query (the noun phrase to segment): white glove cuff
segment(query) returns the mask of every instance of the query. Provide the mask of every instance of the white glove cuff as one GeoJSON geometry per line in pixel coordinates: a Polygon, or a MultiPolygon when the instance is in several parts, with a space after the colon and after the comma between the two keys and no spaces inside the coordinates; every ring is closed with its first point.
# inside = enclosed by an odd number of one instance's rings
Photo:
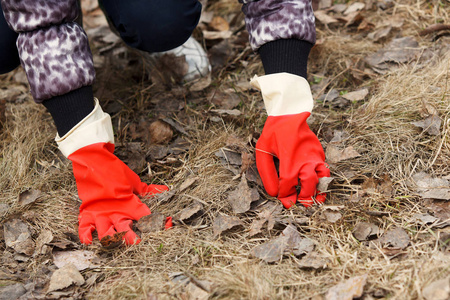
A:
{"type": "Polygon", "coordinates": [[[62,138],[57,134],[55,140],[58,145],[59,149],[63,154],[66,157],[78,150],[86,146],[101,142],[114,144],[114,137],[111,119],[109,115],[101,110],[98,99],[94,98],[95,106],[92,112],[76,125],[67,133],[62,138]]]}
{"type": "Polygon", "coordinates": [[[303,77],[287,73],[277,73],[258,77],[255,75],[250,84],[261,91],[267,112],[269,116],[276,116],[296,114],[307,112],[312,112],[313,106],[313,99],[309,83],[303,77]]]}

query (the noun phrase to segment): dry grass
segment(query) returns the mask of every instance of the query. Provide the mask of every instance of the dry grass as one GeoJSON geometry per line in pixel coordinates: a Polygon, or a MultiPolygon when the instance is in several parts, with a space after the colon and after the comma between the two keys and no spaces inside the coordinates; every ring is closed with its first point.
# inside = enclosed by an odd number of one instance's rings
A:
{"type": "MultiPolygon", "coordinates": [[[[365,288],[365,300],[378,291],[388,299],[422,299],[422,289],[430,283],[449,274],[448,254],[439,250],[438,239],[446,229],[437,230],[411,222],[412,215],[426,211],[422,200],[410,186],[410,176],[421,170],[437,176],[449,175],[450,146],[449,141],[449,77],[450,55],[436,50],[435,55],[429,62],[405,65],[386,74],[355,85],[348,71],[349,56],[357,61],[383,46],[354,38],[319,26],[320,37],[326,41],[312,52],[311,73],[333,79],[327,87],[351,90],[364,86],[370,87],[370,96],[364,105],[355,104],[344,110],[333,111],[318,104],[315,112],[325,120],[316,125],[321,137],[328,127],[347,130],[349,137],[343,144],[355,147],[362,157],[334,164],[331,169],[338,181],[332,187],[328,204],[343,204],[342,218],[334,224],[324,221],[321,207],[307,211],[300,206],[283,212],[284,216],[309,217],[309,224],[297,227],[301,235],[313,239],[319,252],[329,260],[329,269],[321,271],[303,270],[297,267],[295,257],[288,257],[276,264],[266,264],[249,256],[250,249],[280,234],[278,228],[250,239],[248,229],[256,213],[238,215],[244,223],[244,228],[217,238],[213,237],[212,222],[218,214],[234,214],[226,200],[228,191],[236,186],[239,180],[219,163],[214,153],[225,145],[230,135],[246,139],[261,128],[264,119],[258,93],[239,92],[247,119],[224,119],[223,123],[208,122],[208,94],[185,94],[187,106],[180,121],[188,125],[191,148],[173,167],[158,166],[152,179],[176,187],[193,175],[200,177],[196,184],[166,202],[144,199],[152,210],[173,215],[198,199],[204,204],[204,213],[194,224],[178,226],[168,231],[144,234],[140,245],[106,251],[96,242],[91,246],[82,248],[93,250],[100,258],[97,268],[83,271],[85,279],[97,276],[95,283],[80,288],[88,299],[157,299],[188,299],[183,289],[172,282],[169,273],[183,272],[201,280],[213,282],[210,299],[308,299],[325,294],[330,287],[352,276],[368,274],[368,282],[365,288]],[[381,249],[372,249],[355,239],[351,232],[356,224],[362,221],[373,222],[385,231],[398,226],[406,230],[411,240],[411,245],[393,257],[386,256],[381,249]],[[410,122],[420,120],[424,105],[435,107],[443,122],[440,136],[428,136],[410,122]],[[362,191],[361,182],[368,178],[382,179],[387,173],[395,190],[390,197],[379,191],[368,193],[357,202],[348,201],[351,195],[362,191]],[[368,210],[386,212],[389,216],[379,217],[368,214],[368,210]]],[[[59,240],[67,239],[67,233],[77,234],[77,211],[79,204],[69,162],[59,156],[53,140],[54,128],[48,114],[28,98],[24,104],[8,103],[7,127],[0,136],[0,178],[1,202],[9,204],[12,208],[0,218],[0,223],[17,216],[27,221],[33,229],[33,238],[46,228],[59,240]],[[30,207],[22,208],[17,203],[18,193],[29,188],[41,189],[46,195],[30,207]]],[[[394,12],[405,19],[404,35],[413,34],[439,18],[449,23],[449,11],[435,5],[431,12],[424,1],[400,1],[391,10],[372,17],[374,21],[394,12]]],[[[126,111],[114,115],[116,125],[120,117],[134,121],[147,112],[151,105],[146,99],[156,98],[168,92],[145,87],[146,81],[140,81],[125,89],[115,82],[111,90],[106,83],[97,83],[109,95],[117,91],[128,95],[125,105],[126,111]]],[[[224,70],[216,82],[219,88],[233,86],[241,76],[251,77],[253,72],[263,70],[253,55],[245,70],[224,70]]],[[[47,278],[45,270],[54,268],[49,255],[34,258],[21,265],[34,282],[47,278]]],[[[209,8],[222,12],[237,9],[215,1],[209,8]]],[[[1,88],[13,84],[11,77],[1,77],[1,88]]],[[[420,46],[440,46],[423,39],[420,46]]],[[[7,254],[5,243],[1,241],[0,250],[7,254]]],[[[126,135],[121,135],[120,142],[126,142],[126,135]]],[[[100,74],[99,81],[108,77],[100,74]]]]}

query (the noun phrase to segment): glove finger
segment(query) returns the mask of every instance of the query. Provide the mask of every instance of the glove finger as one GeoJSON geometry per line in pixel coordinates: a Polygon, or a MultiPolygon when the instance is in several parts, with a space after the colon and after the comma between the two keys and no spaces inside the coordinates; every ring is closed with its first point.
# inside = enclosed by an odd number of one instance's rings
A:
{"type": "Polygon", "coordinates": [[[95,226],[92,220],[88,220],[80,218],[78,231],[80,242],[87,245],[91,244],[93,240],[92,236],[92,232],[95,230],[95,226]]]}
{"type": "Polygon", "coordinates": [[[148,185],[142,182],[141,182],[136,186],[134,188],[134,193],[141,196],[152,195],[153,195],[164,192],[169,190],[169,188],[167,186],[163,185],[148,185]]]}
{"type": "Polygon", "coordinates": [[[298,199],[305,207],[311,206],[313,203],[312,197],[315,196],[319,179],[317,174],[313,165],[305,165],[300,171],[299,176],[301,185],[301,189],[299,194],[298,199]]]}
{"type": "Polygon", "coordinates": [[[267,193],[273,197],[277,197],[279,190],[279,181],[277,172],[273,158],[271,154],[256,149],[255,153],[256,161],[257,168],[262,181],[267,193]]]}
{"type": "Polygon", "coordinates": [[[173,227],[172,217],[166,217],[165,226],[165,230],[167,230],[173,227]]]}
{"type": "Polygon", "coordinates": [[[119,232],[127,232],[124,237],[125,243],[128,245],[139,244],[141,240],[137,234],[131,229],[132,221],[132,220],[127,219],[123,218],[123,219],[117,221],[114,225],[118,233],[119,232]]]}
{"type": "Polygon", "coordinates": [[[288,209],[293,205],[296,203],[297,199],[297,195],[296,193],[286,197],[278,197],[278,198],[282,203],[284,207],[288,209]]]}
{"type": "Polygon", "coordinates": [[[318,176],[318,178],[326,177],[330,177],[330,170],[328,166],[329,165],[325,163],[321,163],[316,166],[315,170],[318,176]]]}
{"type": "Polygon", "coordinates": [[[99,240],[106,236],[112,236],[117,233],[112,222],[110,218],[106,217],[102,217],[100,216],[96,218],[95,223],[98,236],[99,240]]]}

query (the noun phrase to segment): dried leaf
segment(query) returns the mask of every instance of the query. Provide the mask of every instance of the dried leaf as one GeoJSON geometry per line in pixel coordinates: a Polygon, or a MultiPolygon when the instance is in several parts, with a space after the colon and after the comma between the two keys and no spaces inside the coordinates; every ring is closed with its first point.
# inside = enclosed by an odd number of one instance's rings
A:
{"type": "Polygon", "coordinates": [[[410,123],[418,127],[423,128],[424,131],[430,135],[432,135],[436,136],[440,135],[440,130],[441,124],[442,122],[440,118],[437,114],[432,114],[434,115],[429,116],[423,120],[419,121],[412,122],[410,123]]]}
{"type": "Polygon", "coordinates": [[[34,256],[42,254],[44,254],[47,252],[48,246],[45,244],[51,243],[53,239],[53,235],[51,231],[43,229],[36,240],[36,244],[35,251],[33,255],[34,256]]]}
{"type": "Polygon", "coordinates": [[[173,131],[170,125],[162,120],[158,120],[150,124],[149,131],[149,137],[152,143],[155,144],[165,144],[169,142],[172,139],[173,135],[173,131]]]}
{"type": "Polygon", "coordinates": [[[33,203],[42,196],[42,192],[39,190],[31,189],[20,193],[18,200],[19,204],[22,206],[24,206],[33,203]]]}
{"type": "Polygon", "coordinates": [[[194,202],[194,203],[185,208],[180,212],[174,216],[175,219],[181,221],[181,222],[185,222],[201,213],[203,209],[203,205],[202,204],[198,202],[194,202]]]}
{"type": "Polygon", "coordinates": [[[364,3],[358,2],[356,2],[352,4],[342,13],[345,15],[349,15],[353,13],[361,10],[364,9],[366,4],[364,3]]]}
{"type": "Polygon", "coordinates": [[[378,239],[375,242],[379,244],[384,248],[404,249],[405,248],[409,245],[410,241],[410,239],[408,235],[403,228],[396,228],[390,230],[385,233],[378,239]]]}
{"type": "Polygon", "coordinates": [[[25,295],[27,291],[22,283],[18,283],[9,285],[4,285],[3,281],[0,287],[0,299],[3,300],[19,299],[22,297],[21,296],[25,295]]]}
{"type": "Polygon", "coordinates": [[[333,223],[337,222],[338,220],[342,218],[342,214],[340,212],[328,210],[325,210],[323,213],[328,222],[333,223]]]}
{"type": "Polygon", "coordinates": [[[217,31],[227,31],[231,28],[230,27],[227,21],[223,18],[219,16],[215,16],[208,25],[214,30],[217,31]]]}
{"type": "Polygon", "coordinates": [[[232,36],[232,32],[228,30],[229,31],[205,31],[207,30],[203,31],[203,37],[208,40],[223,39],[227,39],[231,37],[232,36]]]}
{"type": "Polygon", "coordinates": [[[450,203],[447,201],[440,201],[434,200],[436,201],[428,201],[426,205],[428,209],[432,212],[434,216],[444,223],[442,226],[446,225],[450,225],[450,203]]]}
{"type": "Polygon", "coordinates": [[[326,155],[327,159],[330,163],[336,163],[345,160],[358,157],[361,155],[356,151],[354,150],[353,146],[350,146],[342,150],[341,150],[337,147],[331,144],[328,144],[326,151],[326,155]]]}
{"type": "Polygon", "coordinates": [[[306,269],[317,269],[315,270],[322,269],[327,269],[328,267],[329,260],[323,257],[319,252],[313,251],[301,258],[301,259],[298,263],[299,268],[306,269]]]}
{"type": "Polygon", "coordinates": [[[296,256],[300,256],[306,254],[314,250],[314,244],[311,240],[306,238],[302,238],[298,232],[293,225],[288,225],[283,231],[281,235],[277,238],[263,244],[259,245],[254,248],[250,252],[252,256],[263,260],[268,263],[275,262],[281,260],[282,256],[285,255],[292,254],[296,256]]]}
{"type": "Polygon", "coordinates": [[[213,109],[210,111],[218,114],[221,115],[239,116],[243,113],[240,110],[236,109],[229,110],[225,109],[213,109]]]}
{"type": "Polygon", "coordinates": [[[182,192],[194,184],[199,178],[200,177],[195,176],[194,177],[190,177],[183,182],[178,189],[178,190],[180,193],[182,192]]]}
{"type": "Polygon", "coordinates": [[[284,251],[286,247],[287,240],[278,238],[257,246],[251,250],[250,254],[254,257],[258,258],[268,263],[277,262],[275,261],[280,261],[283,255],[284,251]]]}
{"type": "Polygon", "coordinates": [[[429,284],[424,288],[422,292],[423,296],[426,300],[448,300],[450,297],[450,276],[447,276],[449,277],[439,280],[435,281],[429,284]]]}
{"type": "Polygon", "coordinates": [[[68,264],[73,264],[77,270],[81,271],[90,268],[94,268],[96,264],[92,263],[93,259],[97,257],[94,252],[86,250],[75,250],[71,251],[53,251],[53,261],[56,266],[61,269],[68,264]]]}
{"type": "Polygon", "coordinates": [[[320,179],[319,177],[319,182],[317,188],[318,191],[322,192],[326,192],[328,190],[328,186],[334,179],[334,177],[321,177],[320,179]]]}
{"type": "Polygon", "coordinates": [[[366,273],[365,275],[353,277],[343,282],[336,285],[329,289],[325,297],[326,300],[350,300],[361,297],[363,293],[363,289],[366,283],[368,275],[366,273]]]}
{"type": "Polygon", "coordinates": [[[414,214],[413,217],[414,220],[419,223],[426,224],[431,224],[439,220],[439,219],[428,214],[424,213],[420,214],[414,214]]]}
{"type": "Polygon", "coordinates": [[[18,219],[14,219],[4,223],[3,229],[4,227],[4,237],[6,246],[13,248],[17,253],[21,253],[26,255],[31,256],[34,252],[35,245],[33,241],[27,224],[22,221],[18,219]]]}
{"type": "Polygon", "coordinates": [[[137,228],[143,233],[152,232],[156,232],[164,230],[165,226],[166,218],[163,214],[156,212],[154,212],[151,214],[143,217],[138,220],[137,224],[137,228]]]}
{"type": "Polygon", "coordinates": [[[369,239],[374,236],[378,236],[381,232],[379,228],[375,224],[366,222],[359,222],[355,227],[353,231],[353,233],[354,237],[360,241],[364,241],[369,239]]]}
{"type": "Polygon", "coordinates": [[[238,226],[242,226],[243,225],[242,221],[238,218],[233,216],[220,215],[216,217],[214,221],[213,226],[214,237],[218,236],[224,232],[238,226]]]}
{"type": "Polygon", "coordinates": [[[242,213],[246,212],[250,209],[251,203],[258,200],[260,196],[256,188],[250,188],[245,177],[246,176],[241,176],[241,180],[237,187],[234,191],[230,192],[227,199],[232,207],[234,213],[242,213]]]}
{"type": "Polygon", "coordinates": [[[279,203],[268,202],[264,207],[263,211],[258,214],[258,219],[254,219],[250,227],[249,236],[251,237],[260,233],[265,223],[268,222],[267,228],[269,231],[273,229],[275,222],[279,220],[279,216],[283,207],[279,203]]]}
{"type": "Polygon", "coordinates": [[[318,21],[319,20],[322,24],[326,25],[339,22],[338,20],[330,16],[323,10],[316,10],[318,11],[314,11],[314,15],[318,21]]]}
{"type": "Polygon", "coordinates": [[[370,91],[366,88],[360,90],[347,93],[347,94],[342,95],[342,97],[348,100],[353,101],[357,101],[364,100],[368,94],[369,92],[370,91]]]}
{"type": "Polygon", "coordinates": [[[124,237],[127,232],[125,230],[124,232],[120,232],[116,233],[112,236],[107,235],[100,240],[101,246],[107,249],[111,249],[116,248],[122,245],[123,245],[124,241],[123,240],[124,237]]]}
{"type": "Polygon", "coordinates": [[[85,281],[83,277],[75,266],[71,263],[69,263],[54,272],[51,277],[49,286],[48,291],[49,292],[60,290],[68,287],[74,284],[79,286],[85,283],[85,281]]]}
{"type": "Polygon", "coordinates": [[[374,54],[368,56],[365,60],[376,72],[383,74],[394,66],[401,64],[408,63],[414,59],[419,55],[421,51],[418,42],[412,37],[405,37],[392,40],[386,47],[380,50],[374,54]]]}
{"type": "Polygon", "coordinates": [[[387,37],[392,30],[392,26],[387,26],[377,29],[376,31],[369,33],[367,37],[375,42],[379,41],[387,37]]]}
{"type": "Polygon", "coordinates": [[[192,92],[197,92],[205,90],[205,89],[211,85],[212,81],[211,75],[209,72],[207,76],[203,76],[193,82],[193,84],[189,86],[189,90],[192,92]]]}
{"type": "Polygon", "coordinates": [[[223,161],[225,164],[229,164],[239,166],[243,165],[242,164],[242,158],[241,153],[236,152],[225,148],[221,148],[220,150],[215,153],[216,156],[223,159],[223,161]]]}
{"type": "Polygon", "coordinates": [[[423,172],[419,172],[412,177],[416,184],[419,195],[426,199],[433,199],[450,200],[450,184],[448,180],[444,178],[433,178],[428,174],[423,172]]]}
{"type": "Polygon", "coordinates": [[[8,204],[4,203],[0,203],[0,216],[1,216],[7,212],[10,208],[10,206],[8,204]]]}

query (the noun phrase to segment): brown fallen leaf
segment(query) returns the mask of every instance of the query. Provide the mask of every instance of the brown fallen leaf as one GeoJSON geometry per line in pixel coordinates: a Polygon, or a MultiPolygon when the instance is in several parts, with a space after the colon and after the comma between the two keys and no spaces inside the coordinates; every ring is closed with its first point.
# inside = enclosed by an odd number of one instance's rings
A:
{"type": "Polygon", "coordinates": [[[229,38],[233,35],[232,31],[209,31],[205,30],[201,33],[203,33],[203,37],[208,40],[224,39],[228,39],[229,38]]]}
{"type": "Polygon", "coordinates": [[[53,262],[58,268],[62,268],[68,264],[73,264],[77,270],[81,271],[86,269],[95,267],[95,265],[92,261],[97,257],[94,252],[86,250],[74,250],[70,251],[53,251],[53,262]]]}
{"type": "Polygon", "coordinates": [[[110,249],[116,248],[124,244],[124,242],[123,238],[127,232],[125,230],[124,232],[120,232],[116,233],[112,236],[107,235],[100,240],[100,242],[103,248],[110,249]]]}
{"type": "Polygon", "coordinates": [[[375,53],[368,56],[365,60],[372,68],[376,72],[383,74],[385,73],[393,67],[402,64],[408,63],[416,58],[421,52],[418,42],[412,37],[403,37],[394,39],[384,48],[375,53]]]}
{"type": "Polygon", "coordinates": [[[18,219],[14,219],[7,222],[3,224],[4,233],[4,237],[6,246],[14,249],[17,253],[21,253],[30,256],[34,253],[35,245],[31,237],[31,233],[30,233],[28,225],[24,222],[18,219]]]}
{"type": "Polygon", "coordinates": [[[368,274],[365,275],[353,277],[343,282],[336,285],[329,289],[325,297],[326,300],[351,300],[355,298],[358,298],[362,296],[364,287],[367,281],[368,274]]]}
{"type": "Polygon", "coordinates": [[[339,21],[333,17],[328,15],[325,10],[315,10],[314,13],[315,18],[321,22],[322,24],[326,25],[334,23],[338,23],[339,21]]]}
{"type": "Polygon", "coordinates": [[[180,193],[184,191],[195,183],[199,178],[200,177],[195,176],[194,177],[190,177],[183,182],[182,183],[179,187],[178,190],[180,193]]]}
{"type": "Polygon", "coordinates": [[[46,229],[42,230],[35,242],[36,244],[35,250],[33,256],[42,255],[40,254],[45,254],[49,248],[48,248],[47,244],[53,241],[53,235],[51,231],[49,230],[44,230],[46,229]]]}
{"type": "Polygon", "coordinates": [[[317,190],[321,192],[325,192],[328,191],[328,187],[330,183],[334,180],[334,177],[321,177],[323,178],[319,178],[319,182],[317,188],[317,190]]]}
{"type": "Polygon", "coordinates": [[[366,88],[363,89],[347,93],[341,96],[344,98],[351,101],[360,101],[365,99],[369,92],[370,91],[366,88]]]}
{"type": "Polygon", "coordinates": [[[443,178],[439,178],[431,177],[428,173],[420,172],[412,176],[412,178],[416,185],[416,189],[420,196],[426,199],[433,199],[450,200],[450,185],[449,180],[443,178]]]}
{"type": "Polygon", "coordinates": [[[291,254],[295,256],[299,256],[304,255],[314,250],[314,242],[307,238],[302,238],[298,232],[293,225],[288,225],[283,231],[280,236],[263,244],[257,246],[251,250],[250,254],[254,257],[261,259],[268,263],[276,262],[281,260],[283,256],[291,254]]]}
{"type": "Polygon", "coordinates": [[[74,284],[80,286],[86,282],[83,277],[75,266],[71,263],[69,263],[54,272],[51,277],[49,287],[47,291],[48,293],[66,288],[74,284]]]}
{"type": "Polygon", "coordinates": [[[353,14],[353,13],[364,9],[366,5],[365,3],[359,2],[355,2],[348,6],[348,7],[343,13],[344,15],[348,15],[353,14]]]}
{"type": "Polygon", "coordinates": [[[426,201],[426,206],[429,210],[435,217],[439,219],[439,221],[443,223],[442,226],[449,225],[450,225],[450,202],[446,201],[434,200],[430,200],[426,201]]]}
{"type": "Polygon", "coordinates": [[[30,189],[19,194],[18,201],[21,206],[24,206],[33,203],[42,196],[42,192],[40,190],[30,189]]]}
{"type": "Polygon", "coordinates": [[[219,16],[215,16],[208,25],[212,29],[216,31],[227,31],[231,28],[230,27],[227,21],[223,18],[219,16]]]}
{"type": "Polygon", "coordinates": [[[143,233],[152,232],[156,232],[164,230],[165,226],[166,218],[167,217],[158,212],[152,212],[151,214],[143,217],[138,220],[137,224],[137,228],[143,233]]]}
{"type": "Polygon", "coordinates": [[[334,223],[341,219],[342,218],[342,214],[340,212],[331,210],[326,210],[322,212],[328,222],[333,223],[334,223]]]}
{"type": "Polygon", "coordinates": [[[375,42],[382,40],[388,37],[390,33],[392,30],[392,26],[388,26],[377,29],[373,32],[369,33],[367,37],[375,42]]]}
{"type": "Polygon", "coordinates": [[[230,192],[227,199],[230,204],[232,208],[234,213],[242,213],[247,212],[250,208],[252,202],[257,201],[260,197],[257,189],[249,187],[245,176],[241,176],[241,180],[236,189],[230,192]]]}
{"type": "Polygon", "coordinates": [[[412,125],[422,128],[427,134],[437,136],[441,134],[440,130],[441,124],[442,122],[440,118],[437,114],[434,114],[424,119],[419,121],[411,122],[412,125]]]}
{"type": "Polygon", "coordinates": [[[269,202],[263,210],[258,214],[258,218],[255,218],[250,226],[249,235],[251,237],[261,233],[263,227],[266,222],[268,223],[267,227],[268,231],[272,230],[275,224],[275,222],[280,220],[279,216],[283,207],[277,203],[269,202]]]}
{"type": "Polygon", "coordinates": [[[210,111],[218,114],[221,115],[239,116],[243,113],[240,110],[236,109],[229,110],[225,109],[213,109],[210,111]]]}
{"type": "Polygon", "coordinates": [[[170,125],[162,120],[158,120],[150,124],[149,129],[149,135],[150,141],[154,144],[165,144],[169,142],[172,138],[173,136],[173,131],[170,125]]]}
{"type": "Polygon", "coordinates": [[[214,236],[215,238],[226,231],[234,228],[238,226],[242,226],[243,224],[241,220],[237,217],[231,216],[222,215],[218,215],[215,219],[213,223],[213,230],[214,236]]]}
{"type": "Polygon", "coordinates": [[[316,251],[313,251],[307,254],[298,261],[298,267],[302,269],[317,269],[315,270],[322,269],[327,269],[330,262],[329,260],[323,257],[320,253],[316,251]]]}
{"type": "Polygon", "coordinates": [[[376,236],[380,235],[382,232],[375,224],[366,222],[359,222],[355,227],[352,232],[355,238],[359,240],[360,241],[364,241],[376,236]]]}
{"type": "Polygon", "coordinates": [[[439,219],[428,214],[424,213],[420,214],[414,214],[413,217],[413,221],[415,221],[422,224],[431,224],[439,220],[439,219]]]}
{"type": "Polygon", "coordinates": [[[184,223],[188,222],[189,221],[197,216],[201,213],[203,209],[203,205],[202,204],[198,202],[194,202],[194,203],[185,208],[174,216],[174,220],[175,219],[184,223]]]}
{"type": "Polygon", "coordinates": [[[354,150],[353,146],[346,147],[346,148],[342,150],[335,146],[331,144],[328,144],[326,151],[326,156],[327,160],[331,163],[336,163],[345,160],[358,157],[361,156],[356,150],[354,150]]]}
{"type": "Polygon", "coordinates": [[[427,300],[448,300],[450,297],[450,275],[445,278],[440,280],[437,280],[427,285],[422,291],[423,297],[427,300]]]}
{"type": "Polygon", "coordinates": [[[243,165],[242,164],[242,158],[241,153],[225,148],[222,148],[214,154],[218,157],[221,158],[221,162],[225,164],[229,164],[239,166],[243,165]]]}
{"type": "Polygon", "coordinates": [[[398,227],[390,230],[386,232],[378,239],[374,241],[373,242],[380,245],[382,248],[393,249],[400,249],[400,250],[405,248],[409,245],[410,241],[410,239],[408,235],[404,229],[398,227]]]}

